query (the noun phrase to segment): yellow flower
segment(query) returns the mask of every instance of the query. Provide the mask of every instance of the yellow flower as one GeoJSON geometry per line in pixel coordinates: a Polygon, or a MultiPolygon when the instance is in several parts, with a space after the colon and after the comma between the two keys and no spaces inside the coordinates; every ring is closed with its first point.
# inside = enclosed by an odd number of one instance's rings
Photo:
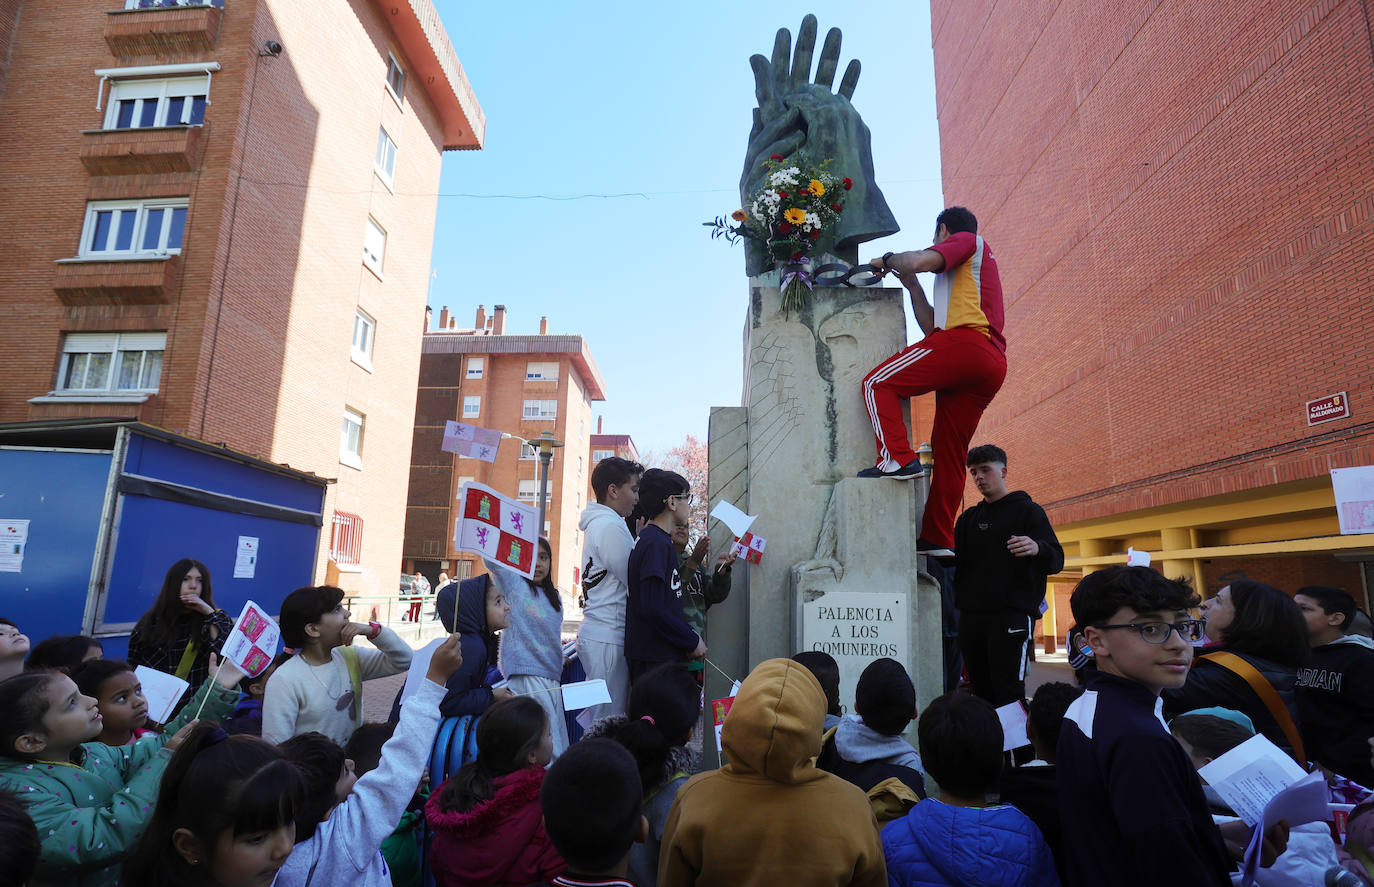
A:
{"type": "Polygon", "coordinates": [[[826,190],[822,182],[816,179],[812,179],[809,184],[809,188],[812,193],[817,196],[823,196],[826,190]]]}
{"type": "Polygon", "coordinates": [[[797,208],[792,208],[784,212],[784,219],[788,222],[794,225],[800,225],[804,223],[806,216],[804,210],[797,208]]]}

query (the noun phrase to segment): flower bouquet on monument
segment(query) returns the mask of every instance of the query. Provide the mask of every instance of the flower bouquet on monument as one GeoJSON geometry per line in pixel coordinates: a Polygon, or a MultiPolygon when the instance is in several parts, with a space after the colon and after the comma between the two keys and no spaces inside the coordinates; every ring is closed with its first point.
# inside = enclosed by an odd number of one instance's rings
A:
{"type": "Polygon", "coordinates": [[[761,163],[768,172],[761,185],[746,197],[745,207],[731,214],[732,225],[722,217],[702,224],[712,228],[712,238],[724,236],[732,244],[741,238],[761,244],[779,272],[784,313],[806,306],[815,281],[813,255],[820,255],[833,247],[836,230],[852,180],[829,171],[830,159],[814,165],[803,153],[788,159],[775,153],[761,163]]]}

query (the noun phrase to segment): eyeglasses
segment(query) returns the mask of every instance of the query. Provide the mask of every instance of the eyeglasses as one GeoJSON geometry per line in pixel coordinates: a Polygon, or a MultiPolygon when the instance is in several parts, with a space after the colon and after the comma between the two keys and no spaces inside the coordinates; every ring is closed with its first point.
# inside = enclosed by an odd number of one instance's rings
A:
{"type": "Polygon", "coordinates": [[[1203,638],[1207,621],[1203,619],[1191,619],[1173,623],[1158,621],[1135,623],[1099,625],[1095,627],[1103,630],[1135,628],[1143,642],[1157,645],[1161,645],[1167,642],[1171,632],[1177,632],[1181,639],[1189,643],[1196,643],[1203,638]]]}
{"type": "Polygon", "coordinates": [[[675,497],[690,505],[692,503],[694,496],[690,491],[686,493],[676,494],[670,494],[670,498],[675,497]]]}

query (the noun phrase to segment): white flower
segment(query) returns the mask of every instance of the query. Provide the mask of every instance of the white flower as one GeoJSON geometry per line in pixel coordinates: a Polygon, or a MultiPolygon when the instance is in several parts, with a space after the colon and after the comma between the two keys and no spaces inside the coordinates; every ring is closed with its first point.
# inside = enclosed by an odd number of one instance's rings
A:
{"type": "Polygon", "coordinates": [[[813,212],[807,212],[805,218],[805,226],[809,228],[815,228],[819,229],[821,226],[821,221],[819,215],[813,212]]]}
{"type": "Polygon", "coordinates": [[[795,167],[791,167],[776,171],[769,176],[768,184],[775,187],[782,186],[795,186],[798,182],[799,169],[795,167]]]}

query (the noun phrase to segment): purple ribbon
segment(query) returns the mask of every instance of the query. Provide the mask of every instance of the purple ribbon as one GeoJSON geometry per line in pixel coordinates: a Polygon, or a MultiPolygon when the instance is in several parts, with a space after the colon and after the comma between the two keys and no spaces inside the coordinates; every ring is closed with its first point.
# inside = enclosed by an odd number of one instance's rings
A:
{"type": "Polygon", "coordinates": [[[784,269],[784,273],[780,281],[780,290],[786,292],[792,282],[797,279],[810,290],[814,289],[812,272],[803,270],[810,261],[808,257],[803,256],[802,258],[788,262],[784,269]]]}

